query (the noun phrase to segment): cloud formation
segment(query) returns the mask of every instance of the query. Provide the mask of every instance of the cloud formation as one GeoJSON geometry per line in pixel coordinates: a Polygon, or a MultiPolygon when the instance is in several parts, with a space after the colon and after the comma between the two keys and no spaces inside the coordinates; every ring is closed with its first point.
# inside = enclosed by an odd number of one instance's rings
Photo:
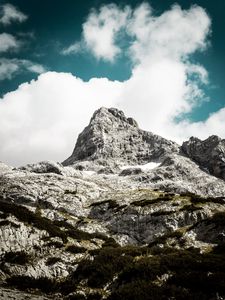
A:
{"type": "Polygon", "coordinates": [[[20,23],[26,21],[28,17],[22,12],[19,10],[14,6],[8,3],[7,4],[1,5],[0,8],[0,24],[6,25],[10,25],[13,22],[18,22],[20,23]]]}
{"type": "Polygon", "coordinates": [[[6,52],[10,50],[15,50],[19,48],[21,44],[13,35],[7,33],[4,33],[0,34],[0,53],[6,52]]]}
{"type": "Polygon", "coordinates": [[[39,76],[38,80],[22,84],[16,91],[6,94],[0,102],[0,136],[1,140],[0,159],[9,163],[18,164],[46,159],[63,160],[72,152],[77,135],[88,122],[94,110],[102,106],[109,107],[113,106],[123,109],[127,115],[134,117],[142,128],[156,133],[179,142],[193,135],[204,138],[211,134],[218,134],[225,138],[223,122],[225,115],[225,108],[210,116],[207,121],[191,123],[188,119],[177,122],[176,118],[182,114],[192,111],[195,106],[200,105],[206,98],[201,86],[208,83],[208,74],[203,66],[191,63],[190,56],[197,51],[204,51],[207,47],[211,21],[204,9],[196,5],[187,10],[182,10],[177,4],[160,16],[155,16],[150,6],[145,3],[133,10],[129,7],[120,8],[115,5],[108,5],[92,11],[83,25],[83,36],[87,50],[92,52],[96,58],[113,62],[121,52],[120,35],[126,34],[131,38],[130,43],[126,50],[127,55],[133,63],[132,74],[128,80],[122,82],[110,80],[106,78],[94,78],[87,82],[68,73],[48,72],[39,76]],[[90,27],[95,28],[87,34],[90,27]],[[101,41],[105,40],[106,44],[101,41]]]}
{"type": "Polygon", "coordinates": [[[27,71],[38,74],[44,73],[47,70],[41,65],[28,60],[18,59],[12,59],[0,58],[0,80],[9,79],[10,79],[16,74],[21,73],[25,71],[27,71]]]}
{"type": "Polygon", "coordinates": [[[0,160],[10,163],[14,165],[19,165],[28,162],[50,159],[62,161],[73,150],[76,135],[86,126],[94,110],[102,106],[107,105],[112,106],[118,97],[121,84],[120,82],[112,82],[106,79],[93,79],[87,82],[75,77],[71,74],[65,73],[49,72],[39,76],[38,80],[23,84],[15,91],[6,94],[0,103],[0,137],[1,141],[0,156],[0,160]],[[106,104],[106,94],[108,99],[106,104]]]}
{"type": "MultiPolygon", "coordinates": [[[[40,74],[46,71],[42,65],[38,64],[26,59],[9,58],[1,57],[0,60],[0,80],[10,79],[17,74],[22,72],[27,71],[34,73],[40,74]]],[[[10,4],[6,4],[1,6],[0,7],[0,24],[3,24],[4,26],[9,25],[13,22],[24,22],[28,17],[14,6],[10,4]]],[[[11,34],[5,32],[0,34],[0,54],[5,54],[11,52],[19,51],[23,43],[11,34]]],[[[29,32],[28,36],[34,37],[29,32]]],[[[22,36],[27,35],[26,33],[22,33],[22,36]]]]}
{"type": "Polygon", "coordinates": [[[76,54],[82,52],[84,46],[82,42],[75,42],[75,43],[66,48],[64,48],[61,52],[61,54],[65,55],[76,54]]]}

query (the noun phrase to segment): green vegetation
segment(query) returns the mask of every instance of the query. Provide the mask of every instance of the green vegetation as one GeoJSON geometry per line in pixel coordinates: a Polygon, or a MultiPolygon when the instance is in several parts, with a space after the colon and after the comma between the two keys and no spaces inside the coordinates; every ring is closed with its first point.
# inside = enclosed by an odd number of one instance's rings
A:
{"type": "Polygon", "coordinates": [[[217,226],[220,226],[225,227],[225,212],[217,212],[219,213],[216,213],[209,219],[205,221],[209,223],[213,223],[217,226]]]}
{"type": "Polygon", "coordinates": [[[7,279],[7,281],[8,285],[13,286],[21,290],[34,289],[38,289],[43,292],[46,293],[54,293],[60,290],[60,286],[58,282],[54,280],[49,279],[44,277],[36,278],[31,277],[27,276],[20,276],[16,275],[7,279]]]}
{"type": "MultiPolygon", "coordinates": [[[[23,290],[30,289],[37,289],[45,293],[60,293],[70,299],[101,300],[104,293],[104,299],[113,300],[165,300],[169,299],[180,300],[213,300],[225,298],[225,243],[221,242],[209,253],[202,253],[197,249],[191,248],[184,250],[174,249],[171,245],[182,245],[184,233],[202,223],[213,227],[225,228],[225,212],[217,212],[210,218],[197,222],[195,225],[167,233],[157,238],[147,246],[130,246],[122,247],[112,238],[98,232],[92,233],[85,232],[72,225],[66,220],[52,221],[36,213],[31,212],[27,208],[10,203],[2,202],[0,209],[2,211],[1,215],[13,215],[20,221],[48,232],[50,237],[47,237],[46,245],[57,248],[64,248],[64,250],[73,254],[85,253],[85,258],[80,261],[76,270],[61,282],[41,277],[36,279],[26,276],[12,276],[6,280],[9,285],[23,290]],[[99,239],[103,241],[102,248],[91,250],[68,243],[70,238],[79,241],[99,239]],[[87,295],[75,294],[81,287],[86,287],[87,295]],[[60,237],[63,242],[51,241],[51,237],[60,237]],[[105,291],[106,285],[110,292],[108,297],[105,291]]],[[[143,207],[149,205],[156,204],[160,201],[181,200],[182,207],[177,210],[190,212],[201,209],[202,204],[209,202],[223,204],[224,198],[205,198],[191,194],[184,194],[180,197],[173,194],[160,195],[157,199],[145,199],[134,201],[131,205],[143,207]]],[[[23,265],[30,262],[31,257],[24,252],[8,252],[2,258],[2,267],[7,266],[6,262],[23,265]]],[[[105,200],[91,205],[93,209],[105,204],[107,209],[113,209],[113,213],[122,207],[115,200],[105,200]]],[[[150,215],[154,217],[164,215],[173,214],[173,211],[158,210],[150,215]]],[[[46,265],[50,266],[60,261],[60,257],[53,257],[46,259],[46,265]]],[[[0,220],[0,226],[12,225],[9,220],[0,220]]]]}
{"type": "Polygon", "coordinates": [[[46,262],[46,265],[49,266],[54,265],[56,263],[61,261],[61,258],[57,257],[49,257],[46,262]]]}
{"type": "Polygon", "coordinates": [[[146,247],[127,246],[129,247],[115,247],[117,248],[110,247],[106,247],[99,250],[95,252],[96,256],[95,256],[93,261],[83,260],[79,265],[77,269],[72,276],[78,284],[82,279],[88,279],[88,285],[93,288],[100,288],[104,286],[108,282],[112,280],[115,275],[119,273],[125,268],[129,266],[133,261],[135,257],[146,254],[150,250],[146,247]]]}
{"type": "Polygon", "coordinates": [[[120,207],[119,206],[119,204],[114,200],[110,199],[108,200],[100,201],[92,203],[92,204],[89,206],[94,207],[102,205],[107,205],[108,207],[108,209],[112,209],[120,207]]]}
{"type": "Polygon", "coordinates": [[[159,194],[161,195],[156,198],[152,199],[144,199],[135,201],[131,203],[131,205],[143,207],[146,206],[158,203],[162,201],[171,201],[174,197],[175,195],[171,193],[172,194],[167,193],[169,194],[159,194]]]}
{"type": "Polygon", "coordinates": [[[65,190],[64,193],[67,194],[77,195],[77,190],[65,190]]]}
{"type": "Polygon", "coordinates": [[[65,233],[57,226],[50,220],[44,217],[42,217],[38,214],[36,214],[29,210],[27,208],[20,205],[17,205],[13,203],[5,202],[1,202],[0,210],[5,213],[10,214],[11,214],[16,217],[19,221],[32,225],[37,228],[41,230],[46,230],[49,234],[51,236],[57,236],[61,238],[65,242],[67,241],[67,237],[65,233]]]}
{"type": "Polygon", "coordinates": [[[196,211],[202,209],[202,208],[197,206],[193,204],[186,204],[188,205],[184,205],[180,210],[181,211],[186,211],[191,212],[196,211]]]}
{"type": "Polygon", "coordinates": [[[18,228],[20,227],[20,225],[8,220],[3,220],[1,221],[0,222],[0,228],[2,226],[6,226],[10,225],[11,227],[18,228]]]}
{"type": "Polygon", "coordinates": [[[59,249],[62,248],[63,248],[64,244],[63,246],[63,243],[56,241],[49,241],[46,245],[50,247],[54,247],[59,249]]]}
{"type": "Polygon", "coordinates": [[[87,251],[87,249],[83,247],[79,247],[75,245],[69,245],[68,247],[67,245],[66,251],[67,251],[74,254],[83,253],[87,251]]]}
{"type": "MultiPolygon", "coordinates": [[[[75,228],[74,226],[63,220],[59,221],[51,221],[50,219],[43,217],[38,213],[35,213],[23,206],[12,203],[6,202],[1,202],[0,210],[4,213],[13,215],[20,221],[27,224],[31,225],[41,230],[47,231],[50,237],[60,237],[65,244],[70,237],[79,241],[85,240],[100,239],[106,241],[109,239],[107,236],[98,232],[92,233],[88,233],[75,228]]],[[[5,220],[3,220],[5,225],[5,220]]]]}
{"type": "Polygon", "coordinates": [[[151,216],[158,217],[159,216],[170,215],[176,212],[174,211],[169,211],[163,210],[159,210],[157,211],[156,211],[152,213],[151,212],[151,216]]]}
{"type": "MultiPolygon", "coordinates": [[[[81,282],[87,282],[88,288],[97,289],[96,293],[87,295],[85,299],[92,300],[102,299],[101,292],[105,285],[114,282],[110,287],[112,294],[105,299],[112,300],[155,300],[168,299],[183,300],[200,299],[207,300],[225,296],[225,270],[224,249],[219,251],[215,248],[213,252],[202,254],[197,249],[177,250],[169,248],[155,248],[132,246],[125,247],[104,247],[94,254],[93,260],[82,260],[77,268],[65,281],[61,282],[44,278],[38,278],[36,279],[25,276],[13,276],[7,280],[8,284],[23,290],[30,289],[38,289],[46,293],[61,293],[66,296],[72,292],[76,292],[78,287],[81,282]],[[162,281],[163,276],[167,276],[162,281]]],[[[68,299],[82,299],[77,297],[81,297],[78,294],[68,297],[68,299]]],[[[180,235],[174,232],[174,236],[180,235]]]]}
{"type": "Polygon", "coordinates": [[[183,233],[181,230],[175,230],[177,231],[170,232],[156,238],[153,242],[149,243],[148,247],[150,247],[150,248],[154,246],[160,244],[164,244],[165,246],[167,239],[172,238],[178,239],[178,241],[181,237],[182,239],[183,233]]]}
{"type": "Polygon", "coordinates": [[[13,264],[24,265],[28,263],[29,263],[30,259],[31,259],[30,255],[23,251],[21,251],[11,252],[13,251],[5,253],[5,254],[2,259],[2,262],[5,262],[13,264]]]}

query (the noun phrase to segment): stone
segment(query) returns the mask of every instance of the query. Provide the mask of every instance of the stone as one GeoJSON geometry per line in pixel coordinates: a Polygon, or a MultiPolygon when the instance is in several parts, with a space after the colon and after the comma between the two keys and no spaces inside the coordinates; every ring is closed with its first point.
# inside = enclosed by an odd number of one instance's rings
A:
{"type": "Polygon", "coordinates": [[[186,155],[193,160],[198,164],[207,172],[207,171],[211,174],[224,180],[225,180],[225,140],[220,138],[216,134],[203,141],[197,138],[192,137],[187,141],[182,144],[182,149],[186,155]]]}

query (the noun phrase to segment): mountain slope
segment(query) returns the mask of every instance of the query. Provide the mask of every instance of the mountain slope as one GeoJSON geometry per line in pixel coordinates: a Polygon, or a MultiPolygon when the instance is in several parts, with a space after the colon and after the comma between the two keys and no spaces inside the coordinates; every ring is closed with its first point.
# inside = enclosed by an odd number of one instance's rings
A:
{"type": "Polygon", "coordinates": [[[223,178],[223,141],[216,137],[211,137],[204,142],[193,138],[182,146],[140,129],[135,121],[116,109],[101,108],[93,116],[89,124],[80,135],[72,155],[63,164],[47,161],[28,165],[15,169],[0,162],[0,299],[100,299],[116,300],[207,299],[225,299],[224,245],[225,241],[225,182],[223,178]],[[221,172],[216,173],[221,166],[221,172]]]}
{"type": "Polygon", "coordinates": [[[182,146],[182,150],[193,160],[196,162],[209,173],[225,180],[225,140],[218,137],[214,135],[203,141],[197,138],[193,137],[189,139],[189,141],[184,142],[182,146]]]}

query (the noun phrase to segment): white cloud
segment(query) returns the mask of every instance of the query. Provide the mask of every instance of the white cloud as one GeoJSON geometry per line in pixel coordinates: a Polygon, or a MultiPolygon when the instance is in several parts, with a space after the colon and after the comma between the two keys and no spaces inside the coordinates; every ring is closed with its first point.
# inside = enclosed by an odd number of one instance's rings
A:
{"type": "Polygon", "coordinates": [[[122,29],[124,29],[127,23],[127,20],[131,12],[131,8],[127,6],[123,9],[118,8],[114,3],[109,5],[101,7],[99,12],[92,8],[92,10],[83,26],[82,38],[80,42],[77,42],[71,45],[67,48],[63,49],[62,54],[76,54],[81,51],[85,49],[90,51],[97,59],[102,59],[106,61],[113,62],[115,58],[119,55],[121,51],[120,47],[116,43],[120,33],[122,29]]]}
{"type": "Polygon", "coordinates": [[[0,34],[0,53],[6,52],[10,50],[15,50],[19,48],[21,44],[13,35],[5,33],[1,33],[3,34],[0,34]]]}
{"type": "Polygon", "coordinates": [[[207,46],[207,38],[210,32],[210,20],[204,9],[197,6],[192,7],[188,10],[182,10],[177,6],[173,6],[170,10],[159,16],[154,16],[152,10],[149,5],[145,3],[132,11],[129,7],[120,9],[116,5],[104,6],[98,11],[92,11],[83,26],[84,31],[93,26],[92,30],[85,37],[86,45],[96,57],[111,61],[118,55],[121,50],[117,39],[119,31],[123,30],[132,37],[132,42],[127,50],[133,63],[132,75],[128,80],[121,82],[113,81],[103,78],[94,78],[86,82],[67,73],[50,72],[40,75],[37,80],[21,85],[16,91],[6,94],[0,102],[0,136],[1,142],[0,159],[8,163],[19,164],[46,159],[63,160],[72,152],[77,135],[87,124],[94,110],[102,106],[115,106],[123,109],[127,115],[134,117],[142,128],[180,142],[192,135],[206,137],[210,134],[218,134],[225,138],[224,124],[225,108],[212,115],[204,122],[192,122],[185,120],[178,123],[173,120],[182,113],[191,112],[193,108],[204,100],[205,96],[201,88],[202,84],[207,84],[208,75],[203,66],[191,63],[190,56],[198,50],[203,51],[207,46]]]}
{"type": "Polygon", "coordinates": [[[105,60],[112,61],[121,51],[120,47],[116,43],[116,39],[121,29],[126,26],[127,19],[130,13],[130,7],[127,6],[123,9],[119,9],[115,4],[111,4],[106,6],[102,6],[99,13],[95,10],[92,11],[83,25],[83,37],[87,47],[97,58],[101,58],[105,60]]]}
{"type": "Polygon", "coordinates": [[[41,65],[28,60],[16,59],[12,59],[0,58],[0,80],[9,79],[11,79],[15,74],[20,73],[26,71],[31,71],[29,72],[40,74],[45,72],[46,71],[44,67],[41,65]]]}
{"type": "Polygon", "coordinates": [[[147,4],[145,3],[141,5],[134,11],[133,16],[129,21],[127,28],[129,34],[134,37],[134,42],[130,49],[132,57],[138,61],[143,60],[143,58],[149,59],[149,56],[164,56],[174,59],[179,59],[184,58],[190,54],[194,53],[197,50],[204,50],[208,44],[206,38],[208,35],[211,22],[204,9],[198,6],[193,6],[188,10],[182,10],[179,5],[174,5],[170,10],[157,17],[152,14],[152,8],[147,4]]]}
{"type": "Polygon", "coordinates": [[[19,23],[26,21],[28,17],[14,6],[10,4],[5,4],[0,6],[0,23],[2,23],[4,25],[9,25],[13,22],[21,22],[19,23]]]}
{"type": "Polygon", "coordinates": [[[105,100],[107,94],[107,103],[110,107],[118,97],[121,83],[117,82],[112,82],[106,79],[93,79],[86,82],[67,73],[48,72],[39,76],[38,80],[22,84],[16,91],[6,94],[0,102],[0,136],[1,140],[0,159],[6,162],[19,165],[25,162],[42,160],[48,158],[56,160],[63,160],[73,149],[76,135],[86,126],[94,110],[106,104],[105,100]]]}
{"type": "Polygon", "coordinates": [[[76,54],[80,52],[82,52],[83,46],[82,42],[75,42],[75,43],[66,48],[64,48],[61,52],[61,54],[65,55],[76,54]]]}

